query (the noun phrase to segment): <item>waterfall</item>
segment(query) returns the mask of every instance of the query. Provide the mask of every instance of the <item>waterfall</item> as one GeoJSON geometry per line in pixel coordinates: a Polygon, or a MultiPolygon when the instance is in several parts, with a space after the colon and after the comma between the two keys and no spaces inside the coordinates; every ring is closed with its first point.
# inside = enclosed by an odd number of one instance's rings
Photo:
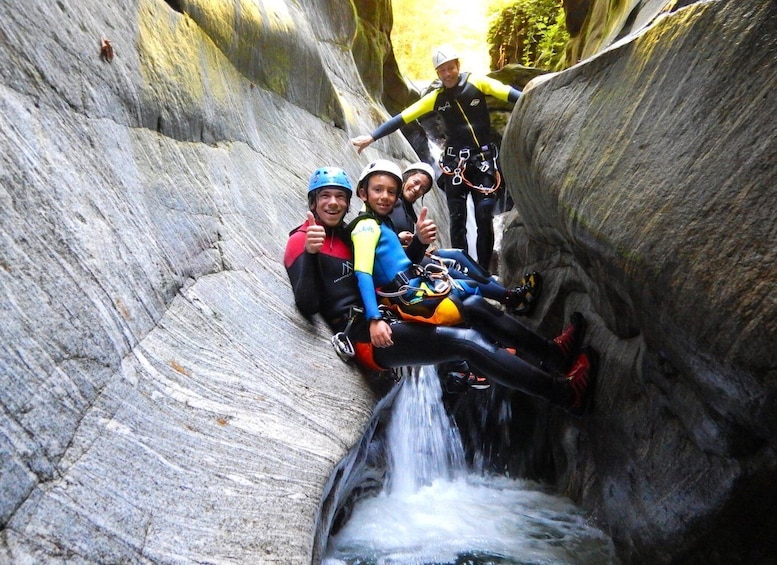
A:
{"type": "Polygon", "coordinates": [[[439,379],[433,367],[414,368],[395,399],[387,434],[388,473],[386,490],[388,494],[407,495],[415,492],[422,486],[431,484],[436,479],[450,480],[464,476],[466,469],[461,438],[454,423],[445,410],[441,401],[442,393],[439,379]]]}
{"type": "Polygon", "coordinates": [[[412,370],[395,397],[385,436],[387,476],[380,494],[358,500],[347,522],[329,541],[323,565],[442,565],[464,563],[472,565],[498,564],[565,564],[610,565],[618,563],[611,539],[588,522],[583,512],[567,499],[534,482],[480,474],[467,470],[462,442],[455,424],[445,411],[439,379],[433,366],[412,370]]]}

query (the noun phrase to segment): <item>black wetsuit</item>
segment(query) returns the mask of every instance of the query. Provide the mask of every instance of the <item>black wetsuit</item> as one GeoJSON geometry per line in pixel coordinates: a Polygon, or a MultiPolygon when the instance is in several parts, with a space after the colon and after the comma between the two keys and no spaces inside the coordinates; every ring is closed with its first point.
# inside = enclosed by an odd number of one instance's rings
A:
{"type": "MultiPolygon", "coordinates": [[[[347,332],[355,348],[357,361],[365,368],[375,370],[421,365],[433,365],[447,362],[466,361],[472,370],[502,385],[559,403],[568,402],[570,391],[563,378],[555,377],[497,345],[532,351],[540,357],[553,356],[555,352],[550,342],[490,305],[481,297],[472,295],[466,308],[469,323],[479,328],[443,326],[395,321],[391,323],[393,345],[387,348],[373,348],[370,342],[369,321],[357,315],[347,332]]],[[[360,306],[360,294],[354,274],[350,249],[343,239],[341,230],[329,231],[320,253],[312,254],[305,252],[305,224],[289,234],[284,260],[299,311],[308,318],[317,312],[321,314],[333,332],[345,331],[355,306],[360,306]]]]}
{"type": "Polygon", "coordinates": [[[472,194],[477,228],[477,239],[476,248],[479,264],[487,270],[494,250],[493,214],[498,196],[497,192],[481,191],[477,187],[500,187],[501,179],[496,160],[496,146],[492,143],[490,118],[486,98],[486,94],[510,102],[516,102],[521,92],[492,78],[462,72],[459,77],[457,85],[451,88],[439,87],[426,94],[416,102],[378,127],[370,136],[376,140],[431,112],[437,112],[443,120],[446,142],[441,161],[443,171],[455,168],[463,153],[469,155],[469,166],[460,174],[441,175],[442,187],[445,191],[450,215],[450,235],[452,247],[467,250],[466,209],[467,195],[472,194]]]}
{"type": "MultiPolygon", "coordinates": [[[[507,290],[493,279],[490,274],[467,253],[462,249],[446,248],[444,249],[433,249],[430,254],[447,261],[443,261],[451,277],[461,280],[469,280],[474,285],[479,286],[481,295],[504,303],[507,297],[507,290]]],[[[407,255],[412,258],[418,256],[418,250],[426,251],[428,246],[421,243],[415,232],[415,225],[417,221],[417,215],[412,204],[406,201],[401,194],[389,216],[395,233],[406,231],[414,234],[410,244],[406,248],[407,255]]],[[[422,262],[433,260],[428,257],[422,262]]]]}

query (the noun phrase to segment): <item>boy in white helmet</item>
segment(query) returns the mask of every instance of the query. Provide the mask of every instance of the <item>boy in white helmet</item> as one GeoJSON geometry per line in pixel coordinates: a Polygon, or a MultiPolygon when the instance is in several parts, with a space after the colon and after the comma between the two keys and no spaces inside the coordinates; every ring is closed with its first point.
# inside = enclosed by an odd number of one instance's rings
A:
{"type": "Polygon", "coordinates": [[[486,94],[514,104],[520,96],[520,91],[491,78],[460,72],[459,54],[450,46],[444,45],[432,50],[432,61],[441,84],[413,104],[381,125],[370,134],[358,136],[351,140],[360,153],[373,142],[397,130],[402,126],[433,112],[437,112],[442,118],[445,130],[446,144],[440,159],[440,166],[443,173],[440,183],[446,194],[450,218],[450,239],[453,247],[468,250],[466,233],[467,211],[467,196],[471,194],[475,207],[477,234],[476,250],[478,263],[485,269],[489,270],[494,245],[493,214],[502,182],[497,160],[498,151],[491,138],[491,126],[486,94]]]}
{"type": "MultiPolygon", "coordinates": [[[[403,322],[363,305],[357,264],[349,244],[344,220],[353,190],[345,171],[336,167],[320,167],[310,178],[308,189],[308,209],[306,221],[291,232],[284,255],[284,261],[298,310],[307,318],[320,314],[335,334],[333,341],[340,356],[354,359],[365,370],[382,371],[391,368],[465,361],[477,372],[503,385],[558,404],[573,415],[582,415],[588,405],[597,369],[597,352],[589,347],[581,347],[585,331],[585,321],[579,313],[580,322],[570,324],[553,340],[546,339],[515,321],[498,332],[496,326],[509,317],[473,308],[470,313],[473,323],[483,329],[403,322]],[[504,348],[511,347],[530,352],[532,357],[543,361],[543,366],[537,366],[504,348]]],[[[391,190],[392,177],[396,175],[393,190],[398,190],[399,169],[384,161],[372,163],[366,173],[375,177],[371,188],[391,190]]],[[[482,388],[485,379],[476,377],[469,385],[482,388]]],[[[371,199],[378,209],[379,201],[391,198],[376,197],[371,199]]],[[[380,226],[365,226],[365,235],[373,228],[380,226]]]]}
{"type": "MultiPolygon", "coordinates": [[[[484,298],[483,289],[468,277],[453,278],[446,267],[439,263],[423,262],[425,255],[423,249],[407,253],[394,230],[390,216],[402,187],[402,177],[399,167],[390,161],[380,159],[366,165],[359,178],[356,194],[365,204],[365,210],[349,224],[348,229],[353,246],[353,270],[363,303],[372,344],[378,347],[385,347],[391,343],[391,332],[383,321],[384,315],[383,307],[387,307],[402,320],[445,326],[472,324],[493,337],[498,342],[508,344],[520,333],[531,339],[530,332],[515,319],[489,304],[484,298]]],[[[427,217],[427,208],[421,209],[415,231],[424,247],[436,239],[436,228],[432,220],[427,217]]],[[[571,318],[570,335],[583,335],[585,324],[584,318],[578,313],[571,318]]],[[[559,339],[551,349],[574,350],[562,344],[567,338],[559,339]]]]}

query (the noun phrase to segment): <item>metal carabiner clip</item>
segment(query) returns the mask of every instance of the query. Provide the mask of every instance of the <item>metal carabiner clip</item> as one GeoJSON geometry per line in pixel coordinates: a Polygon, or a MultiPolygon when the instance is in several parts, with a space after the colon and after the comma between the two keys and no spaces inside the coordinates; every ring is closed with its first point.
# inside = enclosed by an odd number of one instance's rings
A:
{"type": "Polygon", "coordinates": [[[331,342],[338,356],[345,362],[349,362],[355,357],[355,352],[352,344],[347,335],[343,332],[338,332],[331,337],[331,342]]]}

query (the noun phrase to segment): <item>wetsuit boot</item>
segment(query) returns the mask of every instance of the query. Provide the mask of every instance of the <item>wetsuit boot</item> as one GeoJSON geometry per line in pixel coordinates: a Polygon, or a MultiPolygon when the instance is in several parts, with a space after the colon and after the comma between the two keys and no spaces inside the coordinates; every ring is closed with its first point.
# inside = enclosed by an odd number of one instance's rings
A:
{"type": "Polygon", "coordinates": [[[570,322],[559,335],[553,338],[552,342],[557,349],[557,357],[548,361],[553,368],[563,372],[567,370],[575,360],[582,346],[587,328],[587,323],[581,312],[574,312],[570,317],[570,322]]]}
{"type": "Polygon", "coordinates": [[[444,379],[445,388],[448,393],[460,393],[465,392],[470,389],[483,390],[490,388],[490,384],[487,378],[472,373],[467,363],[463,361],[459,362],[442,364],[438,368],[438,374],[442,375],[444,379]]]}

